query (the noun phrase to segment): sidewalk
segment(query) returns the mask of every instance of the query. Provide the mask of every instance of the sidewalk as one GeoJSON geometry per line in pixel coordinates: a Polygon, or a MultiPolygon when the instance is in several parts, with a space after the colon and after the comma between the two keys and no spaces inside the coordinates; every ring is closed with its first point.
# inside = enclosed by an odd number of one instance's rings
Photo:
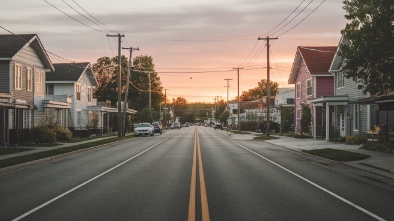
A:
{"type": "MultiPolygon", "coordinates": [[[[335,143],[324,140],[318,140],[310,138],[306,138],[302,139],[284,136],[273,135],[281,139],[265,140],[264,142],[276,145],[300,152],[304,150],[322,149],[329,148],[349,151],[368,155],[372,156],[364,160],[343,162],[342,163],[362,170],[382,175],[386,177],[390,177],[394,179],[394,154],[378,152],[369,150],[359,149],[362,145],[348,145],[340,143],[335,143]]],[[[233,139],[253,139],[253,137],[262,133],[257,133],[251,132],[251,134],[242,135],[236,134],[231,135],[233,139]]]]}

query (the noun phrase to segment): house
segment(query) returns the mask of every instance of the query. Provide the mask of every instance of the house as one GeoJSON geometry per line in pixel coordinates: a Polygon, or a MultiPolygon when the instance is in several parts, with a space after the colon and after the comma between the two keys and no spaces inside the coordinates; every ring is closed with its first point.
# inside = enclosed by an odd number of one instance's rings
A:
{"type": "Polygon", "coordinates": [[[15,144],[27,141],[27,133],[29,129],[43,121],[44,117],[44,111],[39,108],[42,104],[45,94],[45,72],[53,71],[54,68],[39,38],[36,34],[27,34],[15,35],[0,35],[0,126],[0,145],[15,144]]]}
{"type": "MultiPolygon", "coordinates": [[[[96,78],[89,62],[83,62],[79,63],[54,63],[55,71],[51,73],[47,73],[46,77],[47,99],[52,97],[59,100],[67,101],[70,105],[68,106],[63,103],[62,108],[59,103],[55,110],[47,108],[47,112],[64,126],[69,128],[73,131],[91,129],[95,134],[111,133],[118,130],[117,121],[118,109],[112,106],[110,101],[97,102],[97,99],[93,98],[93,89],[98,86],[96,78]]],[[[137,111],[127,108],[126,113],[129,114],[126,121],[131,124],[130,114],[135,114],[137,111]]],[[[122,111],[123,113],[123,105],[121,105],[122,111]]]]}
{"type": "Polygon", "coordinates": [[[310,47],[298,46],[288,82],[295,85],[295,97],[294,101],[295,111],[295,131],[300,133],[301,129],[302,103],[308,105],[311,111],[313,118],[311,122],[311,127],[309,132],[315,137],[319,136],[324,137],[325,125],[324,106],[321,104],[312,105],[309,101],[326,96],[334,96],[334,76],[328,71],[330,67],[333,58],[337,50],[337,46],[332,46],[310,47]]]}
{"type": "MultiPolygon", "coordinates": [[[[233,125],[234,126],[238,125],[238,122],[259,121],[266,121],[267,115],[266,101],[266,97],[263,98],[251,101],[242,101],[240,102],[240,106],[239,121],[238,118],[238,102],[228,102],[229,118],[229,125],[233,125]]],[[[270,120],[272,121],[276,121],[278,116],[276,107],[271,107],[270,110],[270,120]]],[[[271,98],[271,102],[273,102],[273,98],[271,98]]]]}
{"type": "Polygon", "coordinates": [[[276,108],[277,112],[273,114],[277,114],[275,123],[276,122],[282,126],[279,128],[283,128],[283,124],[288,124],[290,127],[290,124],[294,122],[293,116],[292,119],[282,119],[283,116],[282,111],[286,111],[284,110],[287,109],[290,111],[294,111],[294,104],[295,88],[293,87],[284,87],[282,88],[278,88],[278,92],[275,97],[274,105],[276,108]]]}
{"type": "Polygon", "coordinates": [[[54,63],[55,71],[46,74],[46,79],[47,97],[56,96],[59,98],[63,97],[64,99],[71,98],[71,104],[69,108],[62,108],[57,116],[61,116],[57,120],[65,124],[66,127],[77,130],[86,129],[91,125],[98,121],[99,117],[91,111],[87,110],[88,106],[97,106],[97,100],[93,98],[92,91],[98,84],[89,63],[87,62],[83,62],[79,63],[54,63]],[[63,121],[60,119],[64,119],[68,119],[63,121]]]}

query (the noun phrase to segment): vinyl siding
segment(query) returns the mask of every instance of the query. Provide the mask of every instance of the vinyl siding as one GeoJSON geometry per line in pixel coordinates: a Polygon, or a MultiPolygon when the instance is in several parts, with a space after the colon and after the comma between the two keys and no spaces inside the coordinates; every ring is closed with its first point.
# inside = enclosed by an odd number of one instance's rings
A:
{"type": "MultiPolygon", "coordinates": [[[[14,92],[18,97],[20,99],[28,100],[33,101],[37,108],[37,110],[34,110],[34,126],[38,126],[40,124],[44,122],[44,116],[45,116],[42,104],[45,94],[45,90],[42,92],[38,91],[35,84],[37,77],[37,73],[41,72],[44,76],[43,75],[44,86],[45,84],[45,72],[44,65],[40,58],[37,54],[35,50],[29,45],[21,50],[15,55],[13,59],[13,63],[12,67],[15,68],[15,63],[22,64],[22,90],[19,91],[15,90],[14,92]],[[27,83],[27,67],[31,68],[33,72],[33,83],[32,87],[33,91],[26,91],[27,83]]],[[[11,72],[14,73],[14,70],[11,72]]]]}
{"type": "Polygon", "coordinates": [[[11,92],[10,91],[10,70],[9,70],[10,65],[10,61],[0,61],[0,92],[7,93],[11,92]]]}
{"type": "Polygon", "coordinates": [[[334,94],[334,77],[331,76],[329,77],[316,76],[316,96],[317,98],[323,96],[333,96],[334,94]]]}

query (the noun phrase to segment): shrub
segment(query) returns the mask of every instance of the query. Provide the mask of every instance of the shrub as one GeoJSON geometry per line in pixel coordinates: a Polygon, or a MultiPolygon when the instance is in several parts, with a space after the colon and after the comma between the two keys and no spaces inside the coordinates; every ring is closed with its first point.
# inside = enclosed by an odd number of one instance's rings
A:
{"type": "Polygon", "coordinates": [[[346,136],[345,139],[345,144],[350,145],[358,145],[362,144],[367,140],[364,137],[360,136],[346,136]]]}
{"type": "Polygon", "coordinates": [[[62,127],[57,121],[56,123],[50,124],[47,126],[51,129],[56,133],[56,140],[59,141],[64,141],[71,140],[72,136],[72,135],[71,131],[67,128],[62,127]]]}
{"type": "Polygon", "coordinates": [[[62,127],[58,127],[57,129],[56,127],[55,134],[56,132],[56,137],[57,141],[66,141],[71,140],[72,136],[72,135],[71,131],[67,128],[62,127]]]}
{"type": "Polygon", "coordinates": [[[33,142],[37,144],[40,143],[47,143],[52,144],[56,142],[56,133],[46,125],[42,125],[32,128],[31,133],[31,137],[33,142]]]}

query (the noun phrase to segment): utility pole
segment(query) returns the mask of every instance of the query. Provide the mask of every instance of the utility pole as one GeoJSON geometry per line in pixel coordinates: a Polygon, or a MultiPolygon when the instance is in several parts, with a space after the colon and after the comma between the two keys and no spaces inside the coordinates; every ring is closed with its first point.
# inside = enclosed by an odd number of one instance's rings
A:
{"type": "Polygon", "coordinates": [[[148,75],[149,79],[149,109],[151,113],[151,74],[149,71],[148,75]]]}
{"type": "Polygon", "coordinates": [[[270,68],[269,55],[270,49],[269,40],[276,40],[279,38],[270,38],[267,36],[266,38],[262,38],[258,37],[258,40],[265,40],[267,41],[266,45],[267,43],[267,112],[266,129],[266,136],[269,136],[270,122],[269,123],[270,115],[270,68]]]}
{"type": "Polygon", "coordinates": [[[119,35],[108,35],[107,33],[107,37],[118,37],[118,76],[118,137],[121,137],[122,135],[122,122],[121,105],[121,37],[123,37],[126,35],[117,34],[119,35]]]}
{"type": "Polygon", "coordinates": [[[239,68],[240,67],[236,68],[232,68],[237,70],[238,86],[238,104],[237,117],[238,125],[237,123],[237,127],[238,131],[240,129],[239,125],[240,125],[239,117],[240,109],[240,102],[239,87],[239,70],[244,68],[239,68]]]}
{"type": "Polygon", "coordinates": [[[167,110],[166,106],[166,102],[167,98],[166,95],[166,91],[169,89],[164,89],[165,91],[165,101],[164,106],[165,104],[164,111],[164,127],[168,126],[167,125],[166,118],[166,108],[167,110]]]}
{"type": "Polygon", "coordinates": [[[227,87],[227,104],[228,106],[228,102],[229,90],[229,86],[230,88],[229,81],[234,79],[223,79],[227,81],[227,86],[224,87],[227,87]]]}
{"type": "Polygon", "coordinates": [[[121,135],[125,136],[126,130],[126,110],[128,107],[127,103],[128,99],[128,92],[130,77],[130,70],[133,65],[132,62],[132,51],[137,50],[139,51],[139,47],[135,48],[132,47],[128,48],[123,48],[122,46],[122,49],[126,49],[130,51],[129,60],[128,69],[126,81],[126,87],[124,100],[123,111],[123,124],[122,122],[123,134],[121,135]]]}

